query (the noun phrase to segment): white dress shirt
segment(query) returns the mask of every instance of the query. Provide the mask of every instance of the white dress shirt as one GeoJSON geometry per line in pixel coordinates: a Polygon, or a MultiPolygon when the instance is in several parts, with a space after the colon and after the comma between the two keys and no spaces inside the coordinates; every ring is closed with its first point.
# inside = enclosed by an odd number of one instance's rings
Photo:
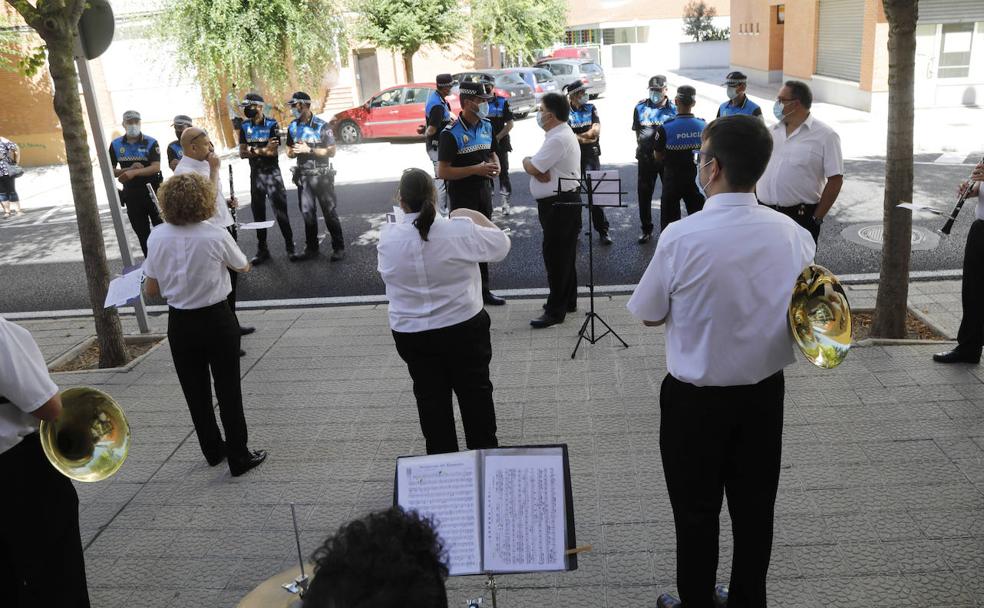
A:
{"type": "Polygon", "coordinates": [[[419,213],[407,213],[401,223],[383,225],[377,247],[379,272],[385,284],[389,305],[390,327],[395,331],[409,333],[431,330],[458,324],[475,316],[483,307],[479,262],[498,262],[505,258],[511,247],[510,239],[500,229],[478,226],[467,218],[448,219],[438,216],[429,230],[427,241],[423,241],[413,223],[419,213]]]}
{"type": "Polygon", "coordinates": [[[148,239],[148,253],[142,267],[143,274],[158,281],[162,295],[171,307],[188,310],[208,307],[226,299],[231,290],[231,280],[227,268],[242,269],[248,265],[247,259],[229,232],[208,222],[180,226],[164,223],[155,228],[148,239]]]}
{"type": "Polygon", "coordinates": [[[774,146],[766,171],[757,183],[756,192],[759,200],[770,205],[787,206],[818,203],[827,179],[836,175],[843,175],[844,169],[839,135],[830,127],[811,115],[787,137],[785,123],[781,121],[770,128],[774,146]]]}
{"type": "MultiPolygon", "coordinates": [[[[224,196],[221,176],[220,172],[220,179],[217,180],[216,187],[216,198],[215,203],[216,213],[210,218],[207,221],[221,228],[225,228],[233,225],[234,223],[224,196]]],[[[197,173],[202,176],[208,181],[210,181],[210,167],[207,161],[200,161],[185,155],[180,160],[174,171],[174,175],[179,175],[187,173],[197,173]]]]}
{"type": "Polygon", "coordinates": [[[31,414],[45,403],[58,392],[58,388],[50,378],[42,353],[29,332],[25,329],[0,317],[0,397],[4,397],[10,403],[0,403],[0,454],[19,444],[23,437],[38,430],[40,421],[31,414]]]}
{"type": "Polygon", "coordinates": [[[546,182],[541,182],[530,176],[530,191],[534,199],[541,199],[557,196],[558,182],[559,177],[566,178],[560,185],[562,191],[571,191],[577,189],[580,176],[580,146],[569,124],[561,123],[546,132],[544,142],[540,149],[530,160],[532,165],[541,173],[548,173],[550,180],[546,182]]]}
{"type": "Polygon", "coordinates": [[[978,201],[976,206],[976,210],[975,216],[977,220],[984,220],[984,181],[977,186],[979,186],[978,195],[978,201]]]}
{"type": "Polygon", "coordinates": [[[757,204],[754,193],[729,193],[712,196],[705,203],[702,212],[673,223],[661,234],[653,258],[626,307],[641,321],[666,321],[667,369],[676,379],[699,386],[726,386],[751,385],[768,377],[794,361],[794,341],[786,318],[796,278],[813,259],[816,247],[809,233],[788,217],[757,204]]]}

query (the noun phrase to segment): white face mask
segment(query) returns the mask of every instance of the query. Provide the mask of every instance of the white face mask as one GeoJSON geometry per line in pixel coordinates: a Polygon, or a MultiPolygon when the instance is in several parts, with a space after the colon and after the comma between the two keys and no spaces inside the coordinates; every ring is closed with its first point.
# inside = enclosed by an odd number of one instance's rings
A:
{"type": "Polygon", "coordinates": [[[545,129],[546,121],[544,111],[537,112],[536,120],[538,125],[541,129],[545,129]]]}
{"type": "Polygon", "coordinates": [[[699,165],[695,177],[695,183],[701,195],[706,199],[707,195],[705,191],[705,187],[710,186],[710,179],[706,185],[701,185],[700,173],[701,169],[707,166],[714,159],[711,159],[703,164],[699,165]]]}
{"type": "Polygon", "coordinates": [[[296,107],[292,107],[290,110],[292,115],[295,119],[299,119],[302,115],[302,111],[296,107]]]}
{"type": "Polygon", "coordinates": [[[489,102],[483,102],[478,105],[475,111],[476,115],[480,118],[484,119],[488,116],[489,112],[489,102]]]}
{"type": "Polygon", "coordinates": [[[141,132],[141,126],[138,124],[125,125],[126,133],[128,137],[133,138],[140,136],[141,132]]]}
{"type": "Polygon", "coordinates": [[[736,98],[738,94],[736,87],[732,86],[728,86],[727,89],[727,93],[726,93],[729,100],[732,100],[736,98]]]}

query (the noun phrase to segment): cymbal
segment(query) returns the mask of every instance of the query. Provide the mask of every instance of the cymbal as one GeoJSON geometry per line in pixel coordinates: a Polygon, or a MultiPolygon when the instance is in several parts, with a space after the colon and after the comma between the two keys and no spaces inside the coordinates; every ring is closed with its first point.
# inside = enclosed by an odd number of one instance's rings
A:
{"type": "MultiPolygon", "coordinates": [[[[295,566],[268,579],[255,588],[239,602],[238,608],[301,608],[301,599],[297,594],[293,594],[283,589],[282,585],[291,583],[294,579],[300,575],[300,566],[295,566]]],[[[305,564],[305,572],[310,578],[312,570],[312,564],[305,564]]]]}

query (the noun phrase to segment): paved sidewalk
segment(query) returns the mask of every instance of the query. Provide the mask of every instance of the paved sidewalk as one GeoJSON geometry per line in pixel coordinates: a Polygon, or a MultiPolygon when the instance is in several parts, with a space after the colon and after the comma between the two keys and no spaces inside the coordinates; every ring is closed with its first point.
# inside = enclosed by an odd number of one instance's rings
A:
{"type": "MultiPolygon", "coordinates": [[[[385,305],[311,309],[283,309],[240,313],[258,332],[244,339],[243,387],[251,446],[269,450],[269,461],[243,477],[232,479],[224,467],[208,468],[198,448],[166,343],[129,371],[58,374],[60,386],[95,385],[112,394],[125,408],[133,429],[133,450],[119,474],[107,482],[79,485],[81,519],[93,605],[102,608],[133,606],[228,607],[265,579],[295,563],[288,502],[298,503],[303,549],[308,554],[340,523],[391,503],[393,465],[398,455],[424,453],[409,377],[388,333],[385,305]]],[[[882,606],[984,607],[984,366],[938,366],[929,359],[935,345],[857,347],[839,369],[825,372],[801,361],[787,370],[786,426],[770,590],[773,607],[882,606]]],[[[594,545],[574,573],[499,577],[502,607],[651,607],[660,591],[674,588],[674,532],[658,451],[658,389],[665,372],[664,331],[643,328],[625,311],[625,296],[599,300],[599,312],[632,346],[625,350],[608,342],[582,346],[575,361],[570,359],[579,321],[535,332],[526,323],[539,312],[540,300],[517,300],[493,311],[493,373],[501,444],[566,442],[570,447],[578,543],[594,545]]],[[[51,358],[84,338],[88,320],[25,321],[51,358]]],[[[912,299],[933,314],[960,312],[950,301],[954,282],[913,284],[912,299]]],[[[482,593],[480,578],[451,579],[449,606],[464,608],[464,599],[482,593]]],[[[727,511],[722,520],[723,551],[719,579],[726,582],[732,555],[727,511]]],[[[870,286],[852,287],[852,305],[860,307],[875,294],[870,286]]]]}

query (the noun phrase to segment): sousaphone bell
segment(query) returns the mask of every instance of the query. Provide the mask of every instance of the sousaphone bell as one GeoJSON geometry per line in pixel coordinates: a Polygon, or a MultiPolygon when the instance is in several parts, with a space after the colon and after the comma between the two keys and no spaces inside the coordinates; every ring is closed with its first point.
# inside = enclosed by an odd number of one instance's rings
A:
{"type": "Polygon", "coordinates": [[[61,473],[74,480],[85,482],[96,482],[108,478],[117,472],[127,457],[130,445],[130,429],[122,408],[106,393],[90,387],[81,387],[64,390],[61,394],[63,412],[55,421],[41,421],[39,432],[43,451],[50,462],[61,473]]]}
{"type": "Polygon", "coordinates": [[[847,296],[837,277],[827,269],[818,265],[810,265],[803,270],[796,280],[788,313],[788,317],[793,336],[799,348],[810,362],[819,367],[828,369],[837,367],[845,358],[852,344],[852,316],[847,296]]]}

